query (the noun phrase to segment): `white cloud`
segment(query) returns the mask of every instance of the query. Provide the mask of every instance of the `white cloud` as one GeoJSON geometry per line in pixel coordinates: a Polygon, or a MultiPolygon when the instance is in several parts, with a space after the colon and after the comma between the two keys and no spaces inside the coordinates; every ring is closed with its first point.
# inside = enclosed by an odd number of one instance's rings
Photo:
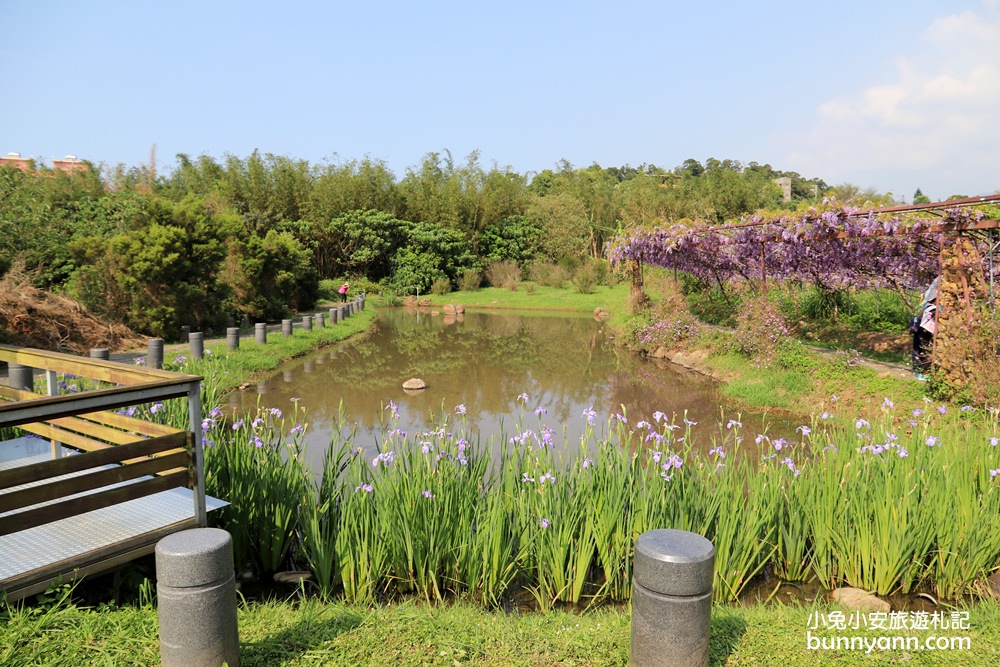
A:
{"type": "Polygon", "coordinates": [[[858,92],[844,94],[823,102],[816,110],[814,128],[798,138],[788,159],[801,173],[814,174],[838,182],[845,181],[907,195],[917,186],[942,198],[957,192],[976,194],[1000,189],[1000,18],[995,10],[1000,1],[985,2],[982,13],[968,12],[941,17],[930,23],[913,52],[899,55],[892,63],[896,74],[888,80],[858,92]],[[878,182],[858,182],[864,178],[880,178],[878,182]]]}

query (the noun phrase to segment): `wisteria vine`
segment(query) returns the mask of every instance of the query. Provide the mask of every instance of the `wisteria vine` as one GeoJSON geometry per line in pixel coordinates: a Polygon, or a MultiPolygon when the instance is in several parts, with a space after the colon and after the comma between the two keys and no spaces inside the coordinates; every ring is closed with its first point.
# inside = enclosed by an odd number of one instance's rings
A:
{"type": "Polygon", "coordinates": [[[608,257],[613,262],[635,260],[652,265],[686,272],[704,281],[722,283],[734,278],[791,280],[808,282],[830,289],[853,287],[918,288],[926,285],[938,272],[938,254],[942,233],[932,230],[942,223],[966,223],[982,220],[982,213],[965,208],[949,209],[939,218],[921,218],[912,213],[885,214],[842,206],[832,202],[823,210],[814,209],[773,218],[758,215],[744,219],[742,224],[718,227],[679,224],[667,227],[630,229],[609,242],[608,257]]]}

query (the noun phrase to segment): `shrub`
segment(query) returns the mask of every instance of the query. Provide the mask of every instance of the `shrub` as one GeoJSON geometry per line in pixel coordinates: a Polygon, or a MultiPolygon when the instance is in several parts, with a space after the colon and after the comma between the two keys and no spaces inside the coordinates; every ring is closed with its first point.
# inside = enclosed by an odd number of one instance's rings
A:
{"type": "Polygon", "coordinates": [[[532,280],[548,287],[561,288],[570,277],[569,271],[561,265],[553,263],[537,262],[530,267],[529,275],[532,280]]]}
{"type": "Polygon", "coordinates": [[[462,272],[458,279],[458,286],[461,291],[474,291],[480,288],[482,280],[482,273],[477,269],[467,269],[462,272]]]}
{"type": "Polygon", "coordinates": [[[530,295],[535,293],[538,286],[537,283],[530,281],[525,281],[522,285],[526,293],[530,295]]]}
{"type": "Polygon", "coordinates": [[[582,294],[590,294],[594,292],[598,283],[597,276],[597,271],[592,263],[588,262],[583,264],[575,271],[572,281],[577,291],[582,294]]]}
{"type": "Polygon", "coordinates": [[[516,290],[521,280],[521,269],[516,263],[502,260],[491,262],[487,267],[485,271],[487,279],[492,286],[506,288],[512,291],[516,290]]]}
{"type": "Polygon", "coordinates": [[[439,278],[432,283],[431,288],[431,294],[440,295],[448,294],[451,290],[451,282],[446,278],[439,278]]]}
{"type": "Polygon", "coordinates": [[[764,297],[745,297],[736,313],[736,334],[733,338],[734,350],[750,358],[756,367],[763,368],[769,367],[777,358],[782,349],[791,339],[787,322],[780,312],[777,306],[764,297]]]}

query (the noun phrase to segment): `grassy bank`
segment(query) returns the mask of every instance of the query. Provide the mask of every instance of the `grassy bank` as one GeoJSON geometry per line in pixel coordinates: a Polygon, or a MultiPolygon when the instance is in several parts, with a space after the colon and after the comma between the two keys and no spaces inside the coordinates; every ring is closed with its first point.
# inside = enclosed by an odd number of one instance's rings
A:
{"type": "MultiPolygon", "coordinates": [[[[476,666],[627,666],[631,619],[627,608],[595,610],[582,615],[557,610],[544,615],[488,613],[465,603],[430,607],[419,603],[374,607],[311,600],[244,605],[238,612],[243,667],[355,666],[359,667],[476,666]]],[[[920,650],[892,649],[867,652],[863,650],[809,649],[807,633],[818,617],[826,618],[834,610],[822,604],[805,607],[755,606],[715,606],[711,622],[710,665],[732,667],[786,665],[806,667],[834,664],[848,666],[890,665],[986,667],[1000,662],[1000,607],[992,603],[969,608],[968,630],[938,631],[897,630],[866,634],[892,638],[915,637],[922,642],[930,636],[969,637],[969,649],[920,650]]],[[[11,667],[88,665],[96,667],[151,666],[159,664],[156,610],[151,606],[93,610],[59,604],[5,613],[0,624],[0,664],[11,667]]],[[[812,636],[832,641],[856,632],[815,629],[812,636]]]]}

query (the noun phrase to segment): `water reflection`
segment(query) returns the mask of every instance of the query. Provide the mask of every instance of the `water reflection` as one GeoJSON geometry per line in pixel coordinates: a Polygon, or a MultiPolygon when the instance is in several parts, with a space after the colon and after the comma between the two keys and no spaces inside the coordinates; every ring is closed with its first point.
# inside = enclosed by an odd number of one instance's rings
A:
{"type": "MultiPolygon", "coordinates": [[[[662,361],[645,359],[614,347],[604,325],[588,316],[549,316],[533,314],[468,313],[462,318],[446,318],[404,309],[382,309],[372,332],[360,341],[294,360],[257,385],[257,391],[233,394],[233,408],[276,407],[287,412],[294,397],[308,413],[308,459],[317,465],[332,436],[342,402],[351,426],[357,428],[356,444],[374,453],[382,431],[380,421],[389,419],[384,407],[392,401],[398,405],[399,427],[411,433],[435,427],[442,412],[451,415],[457,405],[465,405],[468,429],[486,443],[503,429],[508,437],[517,433],[518,419],[537,431],[543,423],[556,431],[556,442],[577,443],[587,424],[581,413],[592,405],[600,416],[597,428],[610,414],[626,411],[630,424],[642,419],[652,422],[654,411],[686,416],[700,424],[697,430],[716,430],[720,417],[720,398],[711,383],[698,375],[662,361]],[[401,384],[413,377],[424,379],[429,388],[418,392],[405,392],[401,384]],[[528,396],[527,402],[517,400],[522,393],[528,396]],[[544,414],[536,416],[536,408],[544,408],[544,414]]],[[[761,416],[743,416],[748,433],[761,423],[761,416]]]]}

